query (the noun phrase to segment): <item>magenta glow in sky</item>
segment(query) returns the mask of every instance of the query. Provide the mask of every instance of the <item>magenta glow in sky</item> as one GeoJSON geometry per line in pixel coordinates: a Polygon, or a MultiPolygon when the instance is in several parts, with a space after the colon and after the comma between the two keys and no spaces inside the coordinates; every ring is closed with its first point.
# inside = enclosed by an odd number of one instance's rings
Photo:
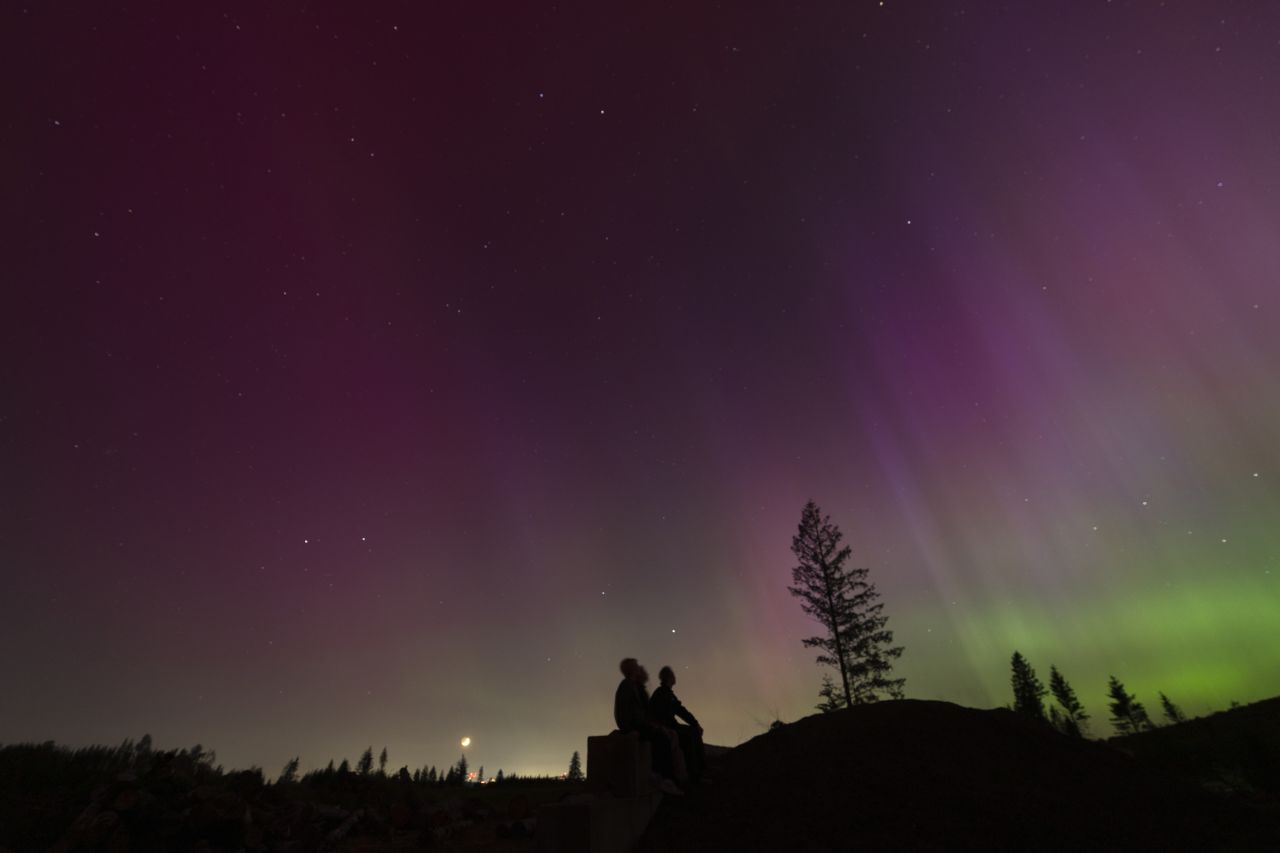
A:
{"type": "Polygon", "coordinates": [[[812,630],[788,593],[790,538],[809,497],[830,513],[881,590],[901,644],[908,695],[982,705],[1007,703],[1007,660],[1016,647],[1042,672],[1058,665],[1105,733],[1105,677],[1114,673],[1146,701],[1162,690],[1194,714],[1278,692],[1280,604],[1279,380],[1280,10],[1264,2],[955,4],[904,1],[717,9],[675,6],[559,5],[179,8],[170,4],[7,9],[0,24],[0,66],[11,104],[0,127],[4,303],[0,356],[0,664],[0,741],[113,742],[150,731],[159,747],[205,743],[229,766],[319,765],[387,744],[392,765],[449,764],[470,735],[469,760],[492,771],[560,772],[588,734],[607,730],[618,658],[672,665],[711,742],[733,743],[812,709],[821,674],[799,641],[812,630]]]}

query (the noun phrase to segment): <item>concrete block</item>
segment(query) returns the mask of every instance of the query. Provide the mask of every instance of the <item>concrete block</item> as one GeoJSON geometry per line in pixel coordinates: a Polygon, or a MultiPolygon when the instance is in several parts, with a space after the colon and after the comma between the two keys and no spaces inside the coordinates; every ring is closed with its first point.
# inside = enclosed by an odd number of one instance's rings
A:
{"type": "Polygon", "coordinates": [[[660,792],[643,796],[617,798],[607,794],[583,795],[559,803],[546,805],[539,809],[536,836],[540,853],[627,853],[634,849],[661,801],[660,792]]]}
{"type": "Polygon", "coordinates": [[[638,734],[615,732],[605,736],[588,737],[587,784],[590,791],[606,791],[618,797],[631,797],[648,795],[654,791],[651,779],[652,761],[650,744],[641,740],[638,734]]]}

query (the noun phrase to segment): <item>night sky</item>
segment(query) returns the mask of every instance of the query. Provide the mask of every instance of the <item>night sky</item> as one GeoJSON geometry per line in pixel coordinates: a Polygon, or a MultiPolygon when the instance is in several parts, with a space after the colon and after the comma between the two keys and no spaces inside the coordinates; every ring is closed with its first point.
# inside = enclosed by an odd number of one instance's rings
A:
{"type": "Polygon", "coordinates": [[[813,710],[821,673],[799,641],[814,628],[788,593],[791,536],[810,497],[831,515],[878,586],[900,643],[907,695],[988,707],[1009,702],[1008,655],[1019,648],[1044,677],[1056,663],[1106,734],[1105,681],[1113,673],[1154,710],[1161,689],[1193,715],[1280,692],[1280,12],[1273,2],[841,2],[825,3],[8,4],[0,15],[2,305],[0,329],[0,741],[114,742],[149,731],[160,748],[204,743],[228,766],[320,765],[388,745],[392,768],[456,762],[465,734],[473,767],[559,774],[589,734],[608,732],[619,658],[671,665],[710,742],[732,744],[813,710]]]}

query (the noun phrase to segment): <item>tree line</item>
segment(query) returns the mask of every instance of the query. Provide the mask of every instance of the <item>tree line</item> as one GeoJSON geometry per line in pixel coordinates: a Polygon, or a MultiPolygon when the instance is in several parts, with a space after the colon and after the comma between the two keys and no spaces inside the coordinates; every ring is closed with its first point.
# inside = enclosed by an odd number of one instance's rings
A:
{"type": "MultiPolygon", "coordinates": [[[[1086,736],[1089,717],[1071,685],[1055,666],[1051,664],[1048,690],[1043,685],[1032,666],[1021,653],[1014,650],[1011,660],[1012,711],[1048,724],[1067,735],[1082,737],[1086,736]],[[1051,694],[1056,704],[1045,707],[1045,697],[1051,694]]],[[[1111,675],[1108,684],[1110,721],[1119,735],[1126,735],[1156,728],[1144,705],[1116,676],[1111,675]]],[[[1158,692],[1165,724],[1183,723],[1187,718],[1181,709],[1163,692],[1158,692]]]]}
{"type": "MultiPolygon", "coordinates": [[[[345,757],[337,766],[332,758],[326,767],[310,771],[299,777],[300,758],[296,756],[287,762],[276,780],[277,784],[318,784],[353,777],[389,778],[387,773],[388,751],[385,746],[380,752],[375,770],[373,748],[369,747],[362,754],[354,769],[345,757]]],[[[402,781],[421,785],[460,786],[471,781],[470,765],[464,753],[456,763],[442,770],[433,765],[426,765],[411,771],[405,765],[394,775],[402,781]]],[[[581,782],[585,779],[582,769],[580,754],[575,750],[570,759],[568,771],[564,776],[548,776],[509,774],[500,768],[492,778],[486,777],[482,764],[475,774],[475,781],[490,784],[526,784],[532,782],[557,781],[581,782]]]]}

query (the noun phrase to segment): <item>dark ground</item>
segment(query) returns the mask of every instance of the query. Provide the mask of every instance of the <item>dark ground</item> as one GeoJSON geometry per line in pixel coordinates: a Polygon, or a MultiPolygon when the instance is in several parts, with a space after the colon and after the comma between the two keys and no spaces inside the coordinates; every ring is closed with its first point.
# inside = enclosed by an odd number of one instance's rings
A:
{"type": "Polygon", "coordinates": [[[1113,739],[1112,743],[1129,752],[1143,762],[1170,772],[1190,776],[1214,790],[1248,793],[1270,794],[1280,798],[1280,696],[1204,717],[1122,738],[1113,739]]]}
{"type": "MultiPolygon", "coordinates": [[[[1005,710],[979,711],[941,702],[896,700],[808,718],[775,729],[731,750],[710,749],[710,781],[682,798],[667,796],[641,844],[642,853],[882,850],[1280,851],[1280,703],[1279,698],[1109,742],[1075,740],[1005,710]]],[[[224,774],[186,751],[142,754],[127,747],[68,751],[47,744],[0,748],[0,850],[135,853],[175,850],[319,853],[323,851],[450,850],[532,851],[537,806],[583,791],[582,785],[551,781],[471,788],[419,785],[397,775],[329,775],[284,785],[265,785],[256,770],[224,774]]]]}
{"type": "Polygon", "coordinates": [[[260,770],[221,772],[208,753],[143,751],[127,742],[118,748],[96,747],[73,751],[48,743],[0,747],[0,853],[170,853],[175,850],[208,853],[360,853],[367,851],[466,850],[480,848],[496,852],[531,850],[537,806],[583,791],[583,784],[551,779],[524,779],[483,787],[413,782],[408,774],[319,772],[293,782],[266,785],[260,770]]]}
{"type": "MultiPolygon", "coordinates": [[[[1196,733],[1176,755],[1157,741],[1175,734],[1174,728],[1115,743],[1075,740],[1004,710],[977,711],[942,702],[906,700],[880,703],[803,719],[752,739],[715,760],[710,784],[681,799],[667,798],[644,839],[643,851],[715,851],[966,850],[1134,850],[1280,851],[1280,797],[1276,792],[1243,785],[1229,789],[1195,775],[1234,727],[1220,720],[1216,738],[1196,733]],[[1178,755],[1194,755],[1206,749],[1201,764],[1184,762],[1178,755]],[[1140,760],[1124,750],[1133,745],[1144,756],[1140,760]]],[[[1254,714],[1248,719],[1280,738],[1279,699],[1254,714]]]]}

